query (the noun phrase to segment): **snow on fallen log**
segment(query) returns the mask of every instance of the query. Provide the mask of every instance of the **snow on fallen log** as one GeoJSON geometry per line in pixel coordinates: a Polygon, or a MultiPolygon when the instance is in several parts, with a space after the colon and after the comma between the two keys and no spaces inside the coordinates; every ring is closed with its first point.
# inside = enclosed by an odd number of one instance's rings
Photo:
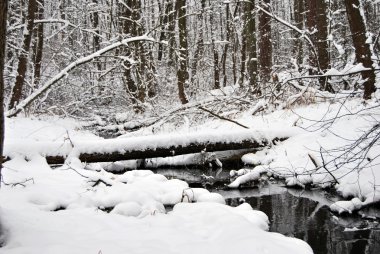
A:
{"type": "Polygon", "coordinates": [[[205,152],[246,149],[258,149],[269,146],[275,142],[285,140],[292,135],[290,132],[282,131],[277,132],[273,131],[261,132],[263,131],[244,130],[238,131],[224,132],[220,131],[184,134],[174,134],[156,135],[127,138],[88,140],[77,141],[73,140],[64,143],[44,142],[22,143],[18,142],[14,143],[8,142],[5,147],[5,155],[9,157],[13,157],[21,154],[27,158],[33,155],[38,154],[46,157],[48,164],[63,164],[68,157],[74,157],[78,158],[83,162],[109,162],[125,160],[154,158],[196,153],[205,152]]]}

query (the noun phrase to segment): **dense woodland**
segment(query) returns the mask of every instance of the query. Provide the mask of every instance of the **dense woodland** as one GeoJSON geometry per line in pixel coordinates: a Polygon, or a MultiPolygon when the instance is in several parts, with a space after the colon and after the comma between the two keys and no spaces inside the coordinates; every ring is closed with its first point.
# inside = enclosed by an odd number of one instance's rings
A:
{"type": "Polygon", "coordinates": [[[45,0],[10,0],[8,6],[6,33],[6,50],[4,59],[4,103],[8,117],[23,112],[27,114],[49,114],[82,117],[93,115],[109,116],[109,113],[126,112],[132,116],[141,114],[158,115],[174,106],[203,100],[213,90],[227,87],[247,103],[253,103],[262,97],[275,105],[311,88],[331,94],[346,92],[359,93],[367,100],[375,89],[375,73],[378,69],[380,46],[380,2],[375,0],[310,0],[306,1],[290,0],[279,1],[271,0],[229,1],[203,0],[70,0],[55,1],[45,0]],[[352,68],[360,62],[364,68],[352,68]],[[338,73],[330,69],[345,70],[338,73]]]}

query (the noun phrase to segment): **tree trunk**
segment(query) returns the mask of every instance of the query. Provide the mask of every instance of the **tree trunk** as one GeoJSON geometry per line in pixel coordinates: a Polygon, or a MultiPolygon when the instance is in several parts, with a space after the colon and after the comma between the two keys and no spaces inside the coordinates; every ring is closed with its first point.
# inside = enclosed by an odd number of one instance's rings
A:
{"type": "MultiPolygon", "coordinates": [[[[42,58],[43,54],[44,36],[44,24],[40,23],[42,24],[38,24],[35,37],[36,39],[34,46],[34,85],[36,86],[39,84],[41,76],[42,58]]],[[[38,19],[43,19],[44,15],[44,0],[40,0],[39,2],[40,4],[37,9],[38,15],[38,19]]]]}
{"type": "MultiPolygon", "coordinates": [[[[221,151],[248,149],[258,149],[266,147],[278,141],[286,140],[288,136],[281,135],[278,137],[271,139],[266,138],[264,135],[256,131],[248,130],[239,132],[226,132],[221,135],[215,135],[211,134],[212,138],[210,138],[210,134],[204,135],[197,133],[182,135],[169,135],[165,137],[146,137],[128,138],[124,140],[116,139],[110,139],[93,142],[78,142],[74,143],[74,153],[78,155],[79,159],[83,162],[111,162],[124,160],[143,159],[162,157],[168,157],[186,154],[221,151]],[[98,147],[109,147],[103,152],[99,152],[98,147]]],[[[57,155],[53,152],[46,155],[46,159],[49,164],[63,164],[70,151],[64,155],[57,155]]],[[[12,150],[17,149],[15,146],[12,150]]],[[[47,145],[45,143],[40,146],[47,145]]]]}
{"type": "Polygon", "coordinates": [[[364,87],[364,99],[371,99],[371,94],[376,91],[375,82],[376,77],[373,68],[373,63],[371,59],[371,53],[369,45],[365,42],[367,41],[366,34],[367,29],[362,16],[360,12],[360,4],[359,0],[345,0],[346,11],[352,37],[353,44],[355,49],[356,58],[357,62],[362,63],[365,68],[371,68],[373,71],[366,71],[361,74],[364,81],[363,85],[364,87]]]}
{"type": "MultiPolygon", "coordinates": [[[[135,31],[134,27],[135,23],[133,21],[133,6],[129,1],[129,8],[125,7],[123,4],[119,3],[119,9],[120,31],[124,36],[131,37],[135,36],[134,31],[135,31]]],[[[137,92],[137,86],[135,83],[133,70],[134,66],[128,61],[125,61],[124,64],[125,67],[124,72],[124,81],[126,88],[128,94],[130,94],[132,99],[134,99],[137,92]]],[[[126,48],[121,52],[131,58],[133,51],[134,46],[130,45],[130,46],[126,48]]]]}
{"type": "MultiPolygon", "coordinates": [[[[242,38],[243,42],[243,46],[245,44],[248,59],[244,59],[244,65],[247,61],[247,75],[249,79],[249,85],[252,92],[257,93],[261,91],[257,82],[257,76],[258,66],[257,57],[256,34],[256,24],[254,11],[255,9],[255,0],[251,0],[245,3],[245,9],[244,13],[245,19],[244,18],[245,24],[242,38]]],[[[243,51],[242,54],[246,54],[243,51]]],[[[242,63],[242,69],[243,67],[243,62],[242,63]]],[[[243,56],[241,60],[243,61],[243,56]]]]}
{"type": "MultiPolygon", "coordinates": [[[[303,61],[303,54],[302,41],[299,34],[297,32],[293,31],[294,44],[293,45],[293,53],[295,57],[297,65],[298,70],[301,72],[300,66],[301,68],[303,61]]],[[[294,22],[296,27],[301,30],[303,29],[304,11],[304,5],[303,1],[295,0],[294,1],[294,22]]]]}
{"type": "Polygon", "coordinates": [[[186,0],[177,0],[176,5],[176,10],[178,14],[178,20],[179,42],[179,58],[178,62],[179,64],[177,72],[177,80],[178,84],[179,96],[181,103],[184,104],[189,103],[185,93],[185,88],[188,82],[189,76],[187,67],[188,57],[188,50],[187,29],[186,4],[186,0]]]}
{"type": "MultiPolygon", "coordinates": [[[[305,0],[305,10],[307,11],[306,16],[306,26],[310,34],[309,36],[311,40],[315,43],[316,39],[316,32],[315,32],[317,24],[317,0],[305,0]]],[[[316,55],[314,55],[310,50],[309,55],[309,75],[317,75],[319,72],[319,65],[318,60],[316,55]]],[[[317,48],[314,48],[314,51],[317,52],[317,48]]]]}
{"type": "MultiPolygon", "coordinates": [[[[214,89],[219,89],[220,87],[220,79],[219,60],[219,56],[215,41],[216,41],[216,37],[214,27],[214,14],[213,10],[210,14],[210,21],[211,35],[212,45],[213,59],[214,79],[214,89]]],[[[210,1],[209,2],[209,7],[212,11],[212,7],[210,1]]]]}
{"type": "Polygon", "coordinates": [[[204,51],[204,46],[203,29],[204,31],[203,22],[203,16],[206,4],[206,0],[201,0],[201,11],[197,16],[197,21],[198,27],[200,29],[197,30],[198,38],[196,43],[196,47],[192,61],[191,66],[191,76],[190,80],[191,80],[190,84],[195,85],[195,81],[197,77],[197,67],[202,55],[203,55],[204,51]]]}
{"type": "Polygon", "coordinates": [[[8,108],[14,108],[18,103],[21,100],[24,83],[28,65],[28,59],[31,42],[32,35],[36,9],[36,0],[29,0],[28,4],[27,23],[26,27],[24,30],[24,37],[22,49],[22,52],[20,53],[18,66],[17,71],[17,75],[15,84],[12,90],[10,103],[8,108]]]}
{"type": "MultiPolygon", "coordinates": [[[[91,17],[92,24],[94,31],[96,34],[93,35],[93,52],[95,52],[99,50],[100,48],[100,35],[99,37],[100,30],[99,25],[100,27],[99,20],[98,0],[92,0],[95,9],[92,14],[91,17]]],[[[96,64],[97,70],[100,71],[102,70],[100,59],[97,59],[96,64]]]]}
{"type": "MultiPolygon", "coordinates": [[[[8,0],[3,0],[1,1],[0,2],[0,180],[3,180],[2,179],[1,171],[2,171],[3,156],[4,134],[4,79],[3,75],[4,69],[5,52],[6,42],[6,31],[7,25],[6,27],[8,4],[8,0]]],[[[1,181],[0,181],[0,185],[1,185],[1,181]]]]}
{"type": "Polygon", "coordinates": [[[226,5],[226,41],[229,42],[225,44],[223,53],[222,58],[222,69],[223,85],[224,87],[228,84],[227,83],[226,66],[228,50],[229,48],[231,34],[231,30],[230,11],[229,2],[227,2],[226,5]]]}
{"type": "MultiPolygon", "coordinates": [[[[327,5],[325,0],[319,0],[317,7],[317,18],[316,16],[317,24],[317,36],[316,41],[318,56],[319,66],[320,70],[320,74],[324,74],[328,70],[330,66],[330,62],[328,48],[328,44],[327,40],[328,36],[328,25],[326,12],[327,10],[327,5]]],[[[319,78],[320,90],[325,91],[334,92],[334,90],[326,77],[319,78]]]]}
{"type": "Polygon", "coordinates": [[[175,0],[169,0],[169,4],[168,9],[169,10],[168,21],[169,22],[168,29],[169,33],[168,33],[169,57],[168,55],[169,61],[169,65],[174,66],[175,66],[176,62],[176,58],[175,49],[176,45],[175,34],[176,20],[178,12],[177,13],[176,8],[175,8],[177,4],[173,5],[173,1],[177,1],[175,0]]]}
{"type": "MultiPolygon", "coordinates": [[[[167,32],[170,25],[169,22],[169,17],[170,13],[172,10],[173,6],[171,0],[167,0],[165,1],[164,2],[162,8],[163,13],[160,16],[160,24],[161,28],[160,37],[159,41],[164,41],[168,39],[167,32]]],[[[161,61],[163,56],[163,44],[161,43],[159,44],[158,53],[158,61],[161,61]]]]}
{"type": "MultiPolygon", "coordinates": [[[[260,53],[259,58],[260,74],[260,78],[261,82],[267,82],[270,80],[272,68],[272,52],[271,29],[271,17],[266,13],[261,11],[259,14],[259,33],[260,31],[259,47],[260,53]]],[[[270,13],[270,4],[271,0],[262,0],[262,8],[270,13]]]]}

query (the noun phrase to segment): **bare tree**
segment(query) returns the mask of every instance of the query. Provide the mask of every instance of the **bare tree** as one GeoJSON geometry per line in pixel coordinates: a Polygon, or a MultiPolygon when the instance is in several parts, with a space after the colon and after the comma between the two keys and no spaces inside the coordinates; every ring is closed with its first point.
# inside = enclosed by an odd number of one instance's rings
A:
{"type": "MultiPolygon", "coordinates": [[[[34,59],[34,85],[38,85],[39,82],[41,77],[41,70],[43,53],[44,37],[44,25],[45,24],[41,23],[37,25],[35,36],[34,51],[33,61],[34,59]]],[[[44,0],[40,0],[38,1],[37,12],[37,19],[42,20],[44,16],[44,0]]]]}
{"type": "MultiPolygon", "coordinates": [[[[318,57],[319,66],[320,70],[320,74],[325,73],[330,66],[330,61],[328,49],[328,41],[327,43],[328,35],[328,25],[326,11],[327,13],[327,5],[325,0],[321,0],[316,2],[318,2],[316,12],[317,16],[316,17],[317,23],[316,30],[317,28],[316,39],[315,44],[317,45],[318,57]]],[[[328,80],[326,77],[322,77],[319,79],[320,89],[325,90],[330,92],[334,92],[334,90],[330,84],[329,85],[328,80]]]]}
{"type": "MultiPolygon", "coordinates": [[[[304,15],[304,1],[294,0],[293,4],[294,8],[294,19],[295,25],[298,29],[302,30],[303,29],[304,15]]],[[[300,38],[299,38],[301,35],[294,31],[292,31],[294,39],[293,49],[293,53],[294,53],[297,65],[297,69],[298,68],[302,65],[303,61],[303,53],[302,42],[300,38]]]]}
{"type": "Polygon", "coordinates": [[[4,69],[5,49],[6,43],[6,30],[7,26],[6,26],[8,2],[8,0],[2,0],[4,1],[0,1],[0,181],[1,179],[1,174],[3,158],[4,133],[4,79],[3,75],[4,69]]]}
{"type": "MultiPolygon", "coordinates": [[[[214,75],[214,89],[219,89],[220,87],[220,78],[219,59],[219,55],[216,44],[216,32],[215,32],[217,25],[214,21],[214,15],[213,11],[210,15],[211,36],[212,44],[213,59],[214,75]]],[[[212,7],[210,1],[209,2],[209,6],[212,10],[212,7]]]]}
{"type": "MultiPolygon", "coordinates": [[[[309,65],[310,63],[309,75],[322,74],[329,68],[330,64],[327,39],[328,35],[328,25],[326,11],[327,13],[327,5],[325,0],[307,0],[305,2],[307,14],[306,22],[310,37],[316,47],[315,52],[316,50],[317,54],[309,54],[309,65]]],[[[325,90],[330,92],[334,92],[333,88],[327,81],[327,77],[321,77],[317,80],[319,80],[320,89],[325,90]]]]}
{"type": "Polygon", "coordinates": [[[27,21],[26,19],[27,24],[24,30],[23,37],[24,35],[22,50],[19,57],[19,61],[17,70],[17,74],[16,81],[13,88],[10,102],[9,107],[14,108],[18,103],[21,99],[25,80],[25,77],[27,73],[28,65],[28,60],[31,42],[33,31],[34,22],[37,5],[36,0],[29,0],[28,5],[27,21]]]}
{"type": "Polygon", "coordinates": [[[188,69],[188,54],[187,50],[188,50],[187,28],[186,5],[186,0],[177,0],[176,5],[176,10],[178,14],[178,20],[179,42],[179,53],[178,68],[177,73],[179,97],[182,104],[189,103],[185,93],[185,88],[189,78],[188,69]]]}
{"type": "Polygon", "coordinates": [[[246,63],[248,64],[247,68],[247,72],[249,80],[250,89],[255,92],[258,92],[259,90],[257,82],[257,57],[256,34],[256,24],[254,12],[255,10],[255,0],[251,0],[244,3],[244,28],[242,36],[242,43],[241,70],[240,83],[242,84],[244,79],[246,66],[245,68],[246,63]],[[248,53],[248,59],[246,58],[248,53]]]}
{"type": "Polygon", "coordinates": [[[361,74],[364,81],[363,85],[364,87],[364,99],[370,99],[372,94],[376,90],[375,83],[376,76],[373,67],[373,63],[371,59],[371,53],[369,45],[367,42],[366,33],[367,29],[363,17],[360,12],[361,4],[359,0],[345,0],[346,11],[349,22],[352,38],[353,44],[355,49],[356,59],[358,62],[362,63],[364,67],[372,69],[372,71],[363,71],[361,74]]]}
{"type": "MultiPolygon", "coordinates": [[[[264,12],[259,12],[259,31],[260,35],[259,40],[259,52],[260,50],[259,58],[260,74],[260,78],[261,82],[267,82],[270,80],[272,67],[272,52],[271,29],[271,17],[264,12]]],[[[270,0],[263,0],[261,3],[262,8],[270,12],[270,0]]]]}

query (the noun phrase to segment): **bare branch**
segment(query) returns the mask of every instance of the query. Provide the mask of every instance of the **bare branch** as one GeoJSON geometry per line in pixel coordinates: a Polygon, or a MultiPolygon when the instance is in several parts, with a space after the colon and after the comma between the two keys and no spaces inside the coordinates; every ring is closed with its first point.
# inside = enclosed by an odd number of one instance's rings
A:
{"type": "Polygon", "coordinates": [[[8,111],[5,116],[11,117],[15,116],[22,111],[29,105],[37,98],[46,91],[52,86],[65,77],[74,69],[79,66],[92,61],[93,59],[97,58],[106,53],[119,47],[127,44],[132,42],[141,41],[147,41],[156,42],[153,38],[148,37],[145,35],[139,36],[125,39],[114,43],[87,56],[78,59],[70,64],[61,71],[55,76],[49,80],[43,85],[38,89],[36,90],[30,95],[16,106],[8,111]]]}

